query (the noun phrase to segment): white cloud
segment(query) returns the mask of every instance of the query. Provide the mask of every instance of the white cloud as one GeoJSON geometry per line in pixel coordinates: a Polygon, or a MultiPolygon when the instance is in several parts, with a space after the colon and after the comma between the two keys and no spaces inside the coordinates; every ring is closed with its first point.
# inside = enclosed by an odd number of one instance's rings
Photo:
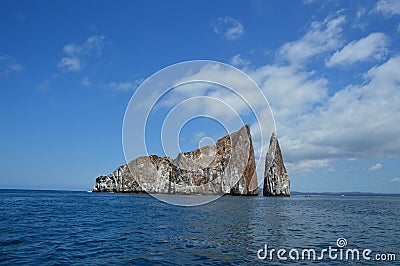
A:
{"type": "Polygon", "coordinates": [[[48,88],[50,84],[50,79],[47,79],[45,80],[36,86],[37,90],[41,92],[45,92],[48,88]]]}
{"type": "Polygon", "coordinates": [[[316,0],[303,0],[303,2],[302,0],[303,4],[308,4],[306,5],[311,4],[318,1],[316,0]]]}
{"type": "Polygon", "coordinates": [[[342,50],[336,52],[326,61],[326,65],[329,67],[337,65],[347,65],[352,64],[356,62],[370,60],[379,60],[383,59],[386,55],[388,51],[387,47],[389,43],[389,38],[383,33],[376,32],[378,33],[371,33],[366,37],[356,41],[351,42],[345,46],[342,50]]]}
{"type": "Polygon", "coordinates": [[[131,81],[115,82],[111,82],[108,84],[108,88],[109,88],[116,91],[132,91],[136,89],[143,81],[142,79],[138,79],[140,80],[131,81]]]}
{"type": "MultiPolygon", "coordinates": [[[[315,73],[300,70],[293,66],[285,66],[267,65],[255,69],[248,73],[258,84],[270,103],[279,128],[278,132],[296,133],[293,129],[297,127],[300,119],[315,108],[314,105],[326,101],[328,96],[327,79],[315,77],[315,73]]],[[[226,106],[232,107],[240,116],[250,109],[245,102],[237,95],[227,89],[220,88],[214,89],[208,84],[191,84],[186,86],[177,87],[172,94],[163,99],[162,105],[171,107],[191,97],[202,95],[222,100],[224,104],[220,102],[211,100],[197,101],[197,105],[191,104],[187,106],[183,114],[192,113],[210,112],[213,117],[227,121],[231,127],[230,120],[238,115],[226,106]]],[[[236,93],[243,95],[253,109],[259,113],[263,134],[269,134],[273,129],[270,114],[262,95],[260,96],[258,91],[249,90],[249,85],[242,78],[238,78],[230,69],[226,69],[212,65],[207,65],[198,72],[194,73],[175,83],[180,83],[189,80],[218,80],[220,84],[225,84],[234,89],[236,93]]],[[[284,156],[298,169],[310,169],[327,165],[329,160],[325,158],[315,162],[311,161],[318,158],[315,154],[316,147],[305,148],[303,143],[298,140],[290,141],[297,136],[295,134],[286,139],[285,146],[301,150],[297,156],[297,150],[284,156]]],[[[262,141],[266,141],[269,136],[264,135],[262,140],[256,124],[251,125],[256,157],[265,156],[261,151],[262,141]]],[[[284,138],[279,140],[285,142],[285,135],[280,135],[284,138]]],[[[264,146],[264,151],[268,148],[264,146]]]]}
{"type": "MultiPolygon", "coordinates": [[[[278,64],[271,64],[247,69],[247,73],[256,81],[269,101],[277,124],[277,132],[285,160],[290,172],[305,173],[320,168],[330,169],[331,163],[340,158],[350,158],[354,159],[375,156],[400,156],[400,129],[397,125],[400,120],[400,77],[397,72],[400,67],[400,56],[393,56],[362,74],[362,81],[349,84],[328,95],[329,81],[324,77],[319,76],[317,71],[304,71],[304,62],[314,57],[339,50],[332,58],[327,61],[327,65],[345,64],[374,59],[384,59],[387,55],[388,37],[381,33],[373,33],[362,39],[351,43],[343,48],[342,28],[346,20],[344,16],[327,18],[322,22],[312,22],[311,26],[299,40],[282,45],[277,54],[278,64]],[[282,65],[282,59],[288,61],[289,65],[282,65]]],[[[209,69],[201,76],[192,76],[199,79],[210,75],[224,77],[232,81],[233,87],[244,87],[223,69],[209,69]]],[[[266,156],[259,153],[260,137],[254,123],[251,127],[256,156],[266,156]]],[[[241,64],[242,57],[239,54],[232,58],[231,63],[241,64]]],[[[254,101],[252,107],[263,108],[254,101]]],[[[252,97],[252,92],[248,91],[245,98],[252,97]]],[[[209,91],[204,90],[203,93],[208,95],[209,91]]],[[[226,95],[219,98],[224,100],[226,95]]]]}
{"type": "Polygon", "coordinates": [[[283,146],[291,159],[319,158],[364,157],[374,154],[376,156],[385,156],[400,155],[400,129],[397,125],[400,120],[400,99],[399,95],[400,87],[400,78],[396,72],[400,67],[400,55],[390,59],[382,65],[372,68],[364,75],[365,79],[362,85],[350,85],[338,91],[313,111],[307,115],[294,120],[286,119],[282,122],[286,127],[281,131],[285,136],[281,139],[286,142],[283,146]],[[297,146],[289,145],[298,142],[297,146]]]}
{"type": "MultiPolygon", "coordinates": [[[[321,22],[314,22],[309,30],[297,41],[285,44],[279,49],[278,58],[286,58],[291,64],[284,65],[280,62],[246,70],[259,86],[269,101],[277,123],[277,132],[285,161],[291,171],[306,173],[312,169],[323,168],[330,169],[333,161],[340,158],[360,158],[374,156],[400,156],[400,128],[397,123],[400,119],[400,77],[397,72],[400,67],[400,56],[393,56],[365,72],[361,81],[348,84],[335,92],[328,93],[329,81],[315,71],[306,71],[300,63],[318,54],[332,52],[342,46],[341,32],[345,17],[340,16],[335,18],[329,18],[321,22]]],[[[209,65],[196,72],[191,72],[177,83],[189,80],[218,80],[222,84],[228,84],[239,92],[243,91],[251,106],[265,115],[269,112],[257,93],[245,88],[247,84],[233,75],[231,70],[209,65]]],[[[214,90],[203,84],[199,86],[190,86],[177,88],[173,97],[166,102],[171,106],[193,96],[204,95],[223,100],[227,105],[233,106],[239,114],[247,108],[226,90],[214,90]]],[[[190,114],[206,110],[218,117],[227,118],[231,113],[226,107],[215,101],[207,103],[187,105],[182,114],[186,111],[190,114]]],[[[260,135],[255,124],[251,125],[256,157],[264,156],[267,147],[263,147],[264,151],[260,151],[260,135]]],[[[261,124],[265,124],[267,117],[260,117],[261,124]]],[[[365,57],[356,55],[357,61],[365,57]]],[[[265,142],[270,136],[263,136],[265,142]]],[[[242,59],[239,54],[235,60],[242,59]]],[[[375,56],[375,50],[370,56],[375,56]]],[[[356,41],[353,45],[358,45],[356,41]]]]}
{"type": "Polygon", "coordinates": [[[368,168],[368,171],[376,171],[382,168],[384,166],[382,165],[383,164],[377,163],[376,164],[368,168]]]}
{"type": "MultiPolygon", "coordinates": [[[[344,16],[334,19],[326,19],[324,23],[311,23],[314,25],[300,40],[283,45],[277,57],[286,55],[291,64],[287,66],[275,65],[267,65],[254,69],[250,74],[260,86],[267,97],[273,111],[277,124],[278,135],[286,162],[291,171],[306,172],[315,168],[326,167],[337,158],[360,158],[373,156],[400,156],[400,129],[397,125],[400,120],[400,94],[400,77],[397,70],[400,69],[400,56],[393,56],[383,63],[372,68],[363,74],[363,80],[359,83],[348,84],[337,91],[332,95],[328,95],[328,80],[317,75],[315,71],[304,71],[299,63],[317,53],[330,50],[325,47],[320,47],[324,35],[329,47],[339,47],[342,42],[338,36],[342,31],[341,26],[345,20],[344,16]],[[317,52],[312,52],[302,55],[301,50],[310,47],[316,48],[317,52]],[[310,36],[316,36],[314,42],[310,36]],[[294,53],[298,49],[300,56],[294,53]]],[[[372,58],[377,54],[383,53],[384,45],[375,45],[380,48],[368,53],[372,58]]],[[[373,40],[377,37],[385,37],[373,34],[368,40],[373,40]]],[[[362,56],[356,55],[357,60],[361,60],[362,56]]],[[[253,138],[254,143],[258,140],[253,138]]]]}
{"type": "Polygon", "coordinates": [[[65,57],[61,59],[58,64],[59,67],[64,69],[68,71],[79,71],[81,68],[81,64],[79,59],[74,57],[65,57]]]}
{"type": "Polygon", "coordinates": [[[8,55],[0,55],[0,75],[4,75],[2,76],[8,75],[12,73],[17,73],[22,71],[23,69],[23,67],[19,64],[18,64],[14,58],[8,55]]]}
{"type": "Polygon", "coordinates": [[[99,56],[102,54],[104,46],[105,46],[104,37],[105,36],[92,36],[90,37],[89,37],[84,45],[83,50],[87,52],[88,53],[98,56],[99,56]]]}
{"type": "Polygon", "coordinates": [[[345,15],[332,18],[328,18],[321,22],[312,22],[310,27],[304,36],[298,40],[284,44],[279,51],[279,56],[292,64],[297,65],[301,64],[311,57],[322,53],[332,51],[340,47],[342,43],[342,33],[343,29],[342,27],[346,20],[345,15]]]}
{"type": "Polygon", "coordinates": [[[366,8],[362,7],[357,10],[357,14],[356,15],[357,19],[360,19],[366,12],[366,8]]]}
{"type": "Polygon", "coordinates": [[[47,91],[52,81],[58,77],[58,74],[52,74],[51,77],[45,80],[36,86],[36,88],[39,92],[43,92],[47,91]]]}
{"type": "Polygon", "coordinates": [[[377,12],[389,17],[400,14],[400,1],[396,0],[379,0],[377,3],[375,8],[377,12]]]}
{"type": "Polygon", "coordinates": [[[400,120],[400,94],[400,77],[397,70],[400,69],[400,56],[394,56],[382,64],[372,68],[364,74],[364,80],[359,84],[351,84],[339,90],[330,97],[327,93],[327,80],[315,77],[314,72],[305,72],[291,66],[279,66],[269,65],[256,69],[251,75],[260,84],[270,103],[277,123],[278,136],[289,171],[306,172],[314,168],[323,167],[338,158],[360,158],[373,156],[400,156],[400,129],[397,125],[400,120]]]}
{"type": "Polygon", "coordinates": [[[16,63],[11,63],[8,67],[8,71],[11,72],[18,72],[22,71],[23,67],[20,64],[16,63]]]}
{"type": "Polygon", "coordinates": [[[99,56],[102,54],[104,46],[105,46],[104,36],[90,36],[85,42],[80,45],[72,44],[68,44],[63,47],[63,52],[69,56],[77,56],[86,55],[99,56]]]}
{"type": "Polygon", "coordinates": [[[268,65],[256,69],[251,75],[254,80],[258,83],[265,94],[273,110],[274,114],[278,121],[284,118],[298,116],[311,110],[314,104],[323,101],[327,96],[327,80],[323,78],[315,78],[312,72],[302,71],[292,66],[282,66],[268,65]]]}
{"type": "Polygon", "coordinates": [[[91,85],[91,83],[88,77],[85,77],[81,79],[81,85],[85,87],[90,87],[91,85]]]}
{"type": "Polygon", "coordinates": [[[215,33],[223,35],[227,40],[236,40],[240,38],[244,33],[244,27],[242,23],[237,19],[229,17],[221,17],[211,23],[211,25],[213,28],[215,33]]]}
{"type": "Polygon", "coordinates": [[[63,47],[63,51],[66,55],[59,61],[58,66],[68,71],[79,71],[83,67],[81,62],[82,58],[97,57],[102,55],[103,49],[105,45],[104,36],[90,36],[85,42],[80,45],[72,44],[68,44],[63,47]]]}
{"type": "Polygon", "coordinates": [[[63,52],[70,56],[72,56],[80,54],[82,50],[82,48],[78,46],[71,44],[67,44],[69,45],[65,45],[63,49],[63,52]]]}
{"type": "Polygon", "coordinates": [[[327,159],[308,159],[304,160],[301,160],[294,163],[289,162],[285,164],[289,173],[295,173],[302,174],[312,172],[310,171],[320,168],[328,167],[331,160],[327,159]]]}
{"type": "Polygon", "coordinates": [[[389,181],[393,182],[400,182],[400,178],[394,178],[389,181]]]}
{"type": "Polygon", "coordinates": [[[237,67],[245,67],[251,63],[249,60],[246,60],[241,57],[241,54],[238,54],[233,57],[232,58],[230,62],[233,65],[237,67]]]}
{"type": "MultiPolygon", "coordinates": [[[[328,95],[328,80],[317,76],[314,71],[305,71],[293,65],[286,66],[266,65],[247,72],[259,85],[269,101],[277,123],[277,131],[285,159],[295,169],[306,171],[320,167],[324,167],[337,158],[357,158],[370,156],[372,152],[375,156],[400,155],[400,128],[396,126],[400,120],[400,99],[399,95],[400,87],[400,77],[397,72],[400,67],[400,56],[390,58],[384,63],[372,68],[363,75],[364,79],[360,84],[354,83],[342,88],[332,95],[328,95]]],[[[245,89],[246,85],[240,80],[236,80],[227,69],[220,69],[209,66],[187,78],[198,80],[202,80],[208,77],[212,79],[225,79],[221,83],[230,84],[240,92],[242,88],[251,106],[262,113],[268,114],[267,107],[261,103],[253,92],[245,89]]],[[[195,94],[211,96],[222,100],[241,114],[246,107],[226,90],[208,90],[206,86],[200,87],[193,86],[193,91],[189,89],[178,91],[183,95],[172,99],[171,105],[195,94]]],[[[198,108],[212,110],[216,117],[228,117],[233,114],[221,104],[214,102],[210,106],[205,103],[198,108]]],[[[252,131],[255,148],[260,146],[260,139],[256,132],[252,131]]],[[[195,106],[190,105],[190,111],[196,112],[195,106]]],[[[262,123],[268,120],[260,117],[262,123]]],[[[262,153],[255,156],[263,156],[262,153]]]]}
{"type": "MultiPolygon", "coordinates": [[[[235,108],[238,113],[246,112],[244,111],[249,108],[246,103],[241,99],[246,99],[252,108],[258,109],[265,102],[263,96],[258,90],[253,93],[249,93],[249,88],[254,88],[254,84],[249,79],[245,79],[241,76],[237,75],[237,72],[231,67],[226,67],[216,64],[207,64],[196,73],[191,73],[183,78],[175,81],[175,85],[190,80],[209,80],[218,81],[219,84],[223,84],[234,91],[217,86],[204,83],[200,83],[190,84],[190,86],[179,86],[174,91],[178,92],[185,98],[201,95],[205,95],[219,99],[223,99],[227,103],[235,108]]],[[[173,98],[174,102],[179,102],[180,98],[173,98]]]]}
{"type": "Polygon", "coordinates": [[[132,89],[133,89],[134,85],[132,82],[113,82],[109,83],[108,87],[114,90],[121,91],[128,91],[132,89]]]}

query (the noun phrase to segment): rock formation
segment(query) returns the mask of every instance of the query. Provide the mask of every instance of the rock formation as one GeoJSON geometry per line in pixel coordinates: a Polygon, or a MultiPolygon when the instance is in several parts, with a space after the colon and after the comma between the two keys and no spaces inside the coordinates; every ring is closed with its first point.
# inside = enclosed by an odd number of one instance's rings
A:
{"type": "Polygon", "coordinates": [[[186,194],[221,194],[244,195],[258,195],[258,189],[255,160],[253,146],[249,126],[247,124],[238,131],[219,139],[214,145],[205,147],[189,152],[180,153],[175,160],[168,157],[160,157],[155,155],[139,157],[130,162],[126,165],[121,166],[112,173],[106,176],[99,176],[96,180],[93,192],[116,192],[141,193],[186,194]]]}
{"type": "Polygon", "coordinates": [[[279,143],[274,132],[271,137],[270,142],[269,149],[266,156],[265,166],[264,179],[263,196],[290,196],[290,180],[285,167],[284,164],[280,148],[279,143]]]}

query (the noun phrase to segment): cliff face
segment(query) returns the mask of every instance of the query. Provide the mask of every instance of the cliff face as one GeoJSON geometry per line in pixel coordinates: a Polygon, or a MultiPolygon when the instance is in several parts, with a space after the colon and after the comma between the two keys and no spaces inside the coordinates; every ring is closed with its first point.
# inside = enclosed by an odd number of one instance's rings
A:
{"type": "Polygon", "coordinates": [[[121,166],[112,173],[106,176],[99,176],[93,189],[94,192],[116,192],[147,193],[180,194],[221,194],[244,195],[257,195],[258,193],[255,158],[249,126],[246,125],[239,130],[218,140],[213,146],[207,146],[190,152],[180,153],[175,160],[168,157],[161,157],[154,155],[136,158],[127,165],[121,166]]]}
{"type": "Polygon", "coordinates": [[[279,143],[274,132],[271,137],[270,142],[269,149],[267,153],[265,165],[264,179],[263,196],[290,196],[290,179],[285,168],[280,148],[279,143]]]}

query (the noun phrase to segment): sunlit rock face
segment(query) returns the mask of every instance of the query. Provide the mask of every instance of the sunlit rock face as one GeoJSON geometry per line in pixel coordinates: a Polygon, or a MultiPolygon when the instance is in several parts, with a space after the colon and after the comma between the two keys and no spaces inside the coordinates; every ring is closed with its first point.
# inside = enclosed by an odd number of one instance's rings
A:
{"type": "Polygon", "coordinates": [[[95,192],[115,192],[138,193],[183,194],[220,194],[243,195],[258,195],[258,189],[255,160],[253,146],[249,126],[247,124],[238,131],[219,139],[214,145],[200,148],[190,152],[179,153],[176,159],[172,159],[168,157],[161,157],[154,155],[136,158],[127,165],[121,166],[112,173],[106,176],[99,176],[96,180],[93,190],[95,192]]]}
{"type": "Polygon", "coordinates": [[[279,143],[274,132],[271,137],[270,142],[269,149],[266,156],[265,166],[264,179],[263,196],[290,196],[290,179],[285,168],[279,143]]]}

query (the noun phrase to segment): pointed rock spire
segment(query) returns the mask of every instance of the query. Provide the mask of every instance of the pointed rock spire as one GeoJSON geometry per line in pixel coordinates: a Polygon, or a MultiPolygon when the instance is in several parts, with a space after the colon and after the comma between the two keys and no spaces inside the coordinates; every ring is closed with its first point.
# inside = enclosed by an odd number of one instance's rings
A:
{"type": "Polygon", "coordinates": [[[274,131],[271,136],[269,148],[266,157],[265,166],[264,179],[263,196],[290,196],[290,180],[285,167],[282,156],[278,140],[274,131]]]}

